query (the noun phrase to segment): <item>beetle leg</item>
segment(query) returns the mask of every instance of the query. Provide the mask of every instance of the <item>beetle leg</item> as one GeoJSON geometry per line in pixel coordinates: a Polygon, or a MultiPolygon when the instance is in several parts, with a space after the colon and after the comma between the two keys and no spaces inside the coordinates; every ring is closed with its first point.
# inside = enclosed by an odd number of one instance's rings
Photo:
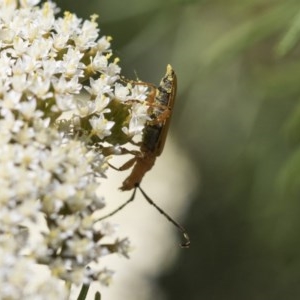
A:
{"type": "Polygon", "coordinates": [[[123,171],[128,169],[132,167],[136,161],[136,157],[134,157],[132,158],[126,162],[120,167],[118,168],[114,166],[109,163],[108,163],[110,167],[118,171],[123,171]]]}
{"type": "Polygon", "coordinates": [[[133,145],[140,147],[142,143],[143,142],[136,142],[132,140],[130,140],[129,143],[131,143],[133,145]]]}
{"type": "Polygon", "coordinates": [[[128,169],[132,167],[135,163],[136,161],[136,157],[134,157],[132,158],[126,162],[120,167],[119,166],[119,171],[123,171],[128,169]]]}
{"type": "MultiPolygon", "coordinates": [[[[126,148],[122,147],[117,147],[112,146],[108,147],[100,147],[101,151],[104,156],[115,155],[120,155],[131,154],[135,156],[139,156],[140,155],[140,151],[134,150],[130,150],[126,148]]],[[[140,145],[138,144],[137,144],[131,143],[138,146],[140,145]]]]}
{"type": "Polygon", "coordinates": [[[168,109],[165,110],[160,114],[154,118],[154,119],[149,122],[151,125],[155,125],[160,124],[170,117],[171,113],[172,112],[168,109]]]}
{"type": "Polygon", "coordinates": [[[116,209],[114,210],[110,213],[98,219],[97,221],[100,221],[109,217],[115,214],[121,210],[131,202],[135,199],[136,189],[135,187],[134,190],[130,198],[123,204],[116,209]]]}
{"type": "Polygon", "coordinates": [[[155,125],[161,123],[171,116],[171,110],[168,106],[160,104],[156,102],[152,103],[149,102],[148,104],[150,108],[150,115],[154,116],[153,117],[153,119],[149,122],[151,125],[155,125]]]}
{"type": "Polygon", "coordinates": [[[119,155],[131,154],[135,156],[139,156],[141,155],[140,151],[134,150],[129,150],[126,148],[120,147],[117,149],[121,150],[121,154],[120,152],[119,155]]]}

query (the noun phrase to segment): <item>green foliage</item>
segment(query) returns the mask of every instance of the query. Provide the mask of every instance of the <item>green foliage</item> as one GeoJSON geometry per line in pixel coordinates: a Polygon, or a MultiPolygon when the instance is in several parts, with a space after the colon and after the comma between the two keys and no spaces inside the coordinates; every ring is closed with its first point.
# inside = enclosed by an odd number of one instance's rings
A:
{"type": "Polygon", "coordinates": [[[294,17],[292,22],[284,36],[280,42],[277,49],[278,53],[278,54],[283,55],[287,54],[290,50],[298,44],[300,37],[300,12],[298,12],[298,14],[294,17]]]}
{"type": "Polygon", "coordinates": [[[298,197],[300,194],[300,149],[296,149],[291,157],[289,157],[285,165],[285,166],[281,172],[280,181],[282,188],[284,194],[290,197],[298,197]]]}

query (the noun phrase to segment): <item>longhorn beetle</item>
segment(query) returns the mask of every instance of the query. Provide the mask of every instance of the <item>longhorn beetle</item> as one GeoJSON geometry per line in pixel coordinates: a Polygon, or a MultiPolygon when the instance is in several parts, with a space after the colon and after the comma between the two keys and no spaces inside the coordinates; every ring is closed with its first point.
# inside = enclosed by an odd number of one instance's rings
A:
{"type": "Polygon", "coordinates": [[[153,166],[157,157],[161,155],[164,147],[169,127],[173,107],[176,95],[177,79],[175,72],[170,65],[168,65],[166,74],[162,79],[158,88],[150,84],[142,82],[138,82],[135,84],[147,85],[153,90],[149,95],[149,114],[151,119],[146,125],[143,131],[142,140],[140,144],[140,151],[131,151],[121,147],[121,154],[132,154],[135,156],[119,168],[112,167],[117,170],[122,171],[128,169],[133,166],[132,172],[124,181],[120,188],[122,191],[133,190],[132,196],[122,205],[107,215],[98,220],[102,220],[115,214],[135,199],[136,189],[139,189],[147,201],[152,205],[172,223],[181,231],[185,240],[184,242],[180,244],[182,248],[188,248],[190,245],[190,240],[187,231],[158,206],[153,202],[140,186],[140,184],[146,172],[148,172],[153,166]]]}

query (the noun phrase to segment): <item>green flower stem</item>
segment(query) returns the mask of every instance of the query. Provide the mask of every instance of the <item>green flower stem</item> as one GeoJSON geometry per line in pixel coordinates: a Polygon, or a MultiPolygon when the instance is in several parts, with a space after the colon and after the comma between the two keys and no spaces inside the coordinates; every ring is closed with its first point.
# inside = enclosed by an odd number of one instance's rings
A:
{"type": "Polygon", "coordinates": [[[90,284],[83,284],[80,292],[78,296],[77,300],[85,300],[90,286],[90,284]]]}

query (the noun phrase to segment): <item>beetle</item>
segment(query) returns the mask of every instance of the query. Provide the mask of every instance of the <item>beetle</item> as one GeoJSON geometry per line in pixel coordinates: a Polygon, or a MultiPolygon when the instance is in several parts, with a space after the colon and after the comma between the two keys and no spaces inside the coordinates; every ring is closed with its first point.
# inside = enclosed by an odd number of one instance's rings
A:
{"type": "Polygon", "coordinates": [[[122,205],[107,215],[98,220],[102,220],[115,214],[135,199],[136,189],[139,189],[147,201],[152,205],[172,223],[182,232],[185,242],[181,243],[181,247],[186,248],[190,247],[190,240],[186,230],[158,206],[151,199],[140,186],[140,184],[144,176],[154,165],[157,157],[160,156],[163,151],[167,136],[176,95],[177,83],[177,78],[172,66],[168,64],[166,74],[162,79],[158,88],[157,88],[151,84],[141,82],[137,82],[137,84],[143,84],[149,86],[152,91],[151,91],[148,102],[149,104],[149,109],[148,113],[151,119],[146,125],[143,131],[142,140],[138,145],[140,146],[140,151],[131,151],[121,147],[121,154],[132,154],[135,156],[128,161],[121,167],[117,168],[111,165],[110,166],[119,171],[126,170],[133,166],[133,168],[129,176],[124,180],[120,189],[123,191],[128,191],[133,189],[133,193],[129,200],[128,200],[122,205]]]}

